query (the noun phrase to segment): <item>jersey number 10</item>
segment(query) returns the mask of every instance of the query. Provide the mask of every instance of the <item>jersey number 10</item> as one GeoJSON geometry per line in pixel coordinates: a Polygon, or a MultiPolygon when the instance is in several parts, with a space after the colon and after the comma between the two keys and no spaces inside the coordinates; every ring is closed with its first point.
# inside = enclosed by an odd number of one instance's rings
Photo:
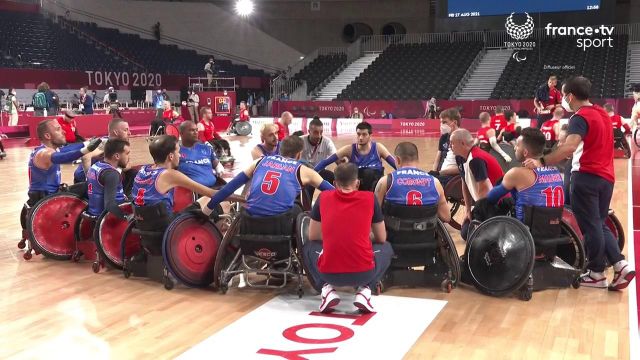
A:
{"type": "Polygon", "coordinates": [[[564,206],[564,190],[562,186],[558,186],[554,187],[548,187],[540,192],[545,195],[546,199],[546,207],[560,207],[564,206]]]}

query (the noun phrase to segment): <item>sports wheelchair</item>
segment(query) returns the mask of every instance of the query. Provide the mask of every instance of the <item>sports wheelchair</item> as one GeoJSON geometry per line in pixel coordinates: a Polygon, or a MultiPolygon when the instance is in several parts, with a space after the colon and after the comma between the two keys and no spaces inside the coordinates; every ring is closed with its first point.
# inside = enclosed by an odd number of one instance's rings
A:
{"type": "Polygon", "coordinates": [[[178,139],[180,138],[180,133],[177,124],[167,122],[163,120],[153,120],[158,123],[154,132],[154,126],[150,127],[148,136],[147,141],[152,141],[159,136],[164,135],[169,135],[174,137],[178,139]]]}
{"type": "Polygon", "coordinates": [[[76,250],[75,239],[75,230],[80,213],[85,209],[88,204],[86,198],[87,187],[86,183],[79,183],[71,186],[61,185],[58,192],[48,195],[43,192],[29,192],[29,199],[24,205],[20,215],[20,220],[23,230],[21,239],[18,244],[19,249],[27,248],[22,257],[26,260],[30,260],[34,254],[42,254],[50,258],[60,260],[70,260],[76,250]]]}
{"type": "Polygon", "coordinates": [[[302,261],[294,247],[296,235],[295,229],[297,214],[301,212],[300,206],[295,205],[292,209],[284,213],[275,216],[259,217],[249,215],[244,209],[240,211],[239,216],[235,218],[223,239],[216,257],[214,275],[215,279],[214,286],[224,294],[228,291],[230,283],[235,276],[240,275],[249,287],[258,288],[283,288],[287,285],[289,277],[295,277],[297,281],[297,293],[300,298],[304,294],[302,278],[303,274],[302,261]],[[265,283],[259,283],[252,279],[254,275],[262,276],[265,283]]]}
{"type": "Polygon", "coordinates": [[[227,131],[227,135],[232,135],[247,136],[252,133],[252,124],[248,121],[240,121],[238,117],[235,117],[229,125],[227,131]]]}
{"type": "Polygon", "coordinates": [[[465,250],[462,281],[473,284],[482,293],[494,296],[503,296],[518,291],[519,298],[526,301],[531,300],[533,291],[554,288],[579,287],[579,277],[585,267],[586,259],[583,243],[572,226],[563,220],[564,208],[524,207],[524,222],[503,214],[492,216],[486,213],[485,201],[479,201],[474,211],[474,219],[465,250]]]}
{"type": "Polygon", "coordinates": [[[627,159],[631,157],[631,150],[625,134],[622,130],[618,129],[613,129],[614,139],[614,158],[623,158],[627,159]]]}
{"type": "Polygon", "coordinates": [[[222,239],[222,235],[212,220],[200,212],[199,207],[193,211],[188,208],[177,214],[170,214],[164,203],[159,203],[154,205],[133,208],[134,218],[127,226],[121,238],[120,249],[123,273],[126,279],[131,276],[144,277],[163,283],[166,289],[170,290],[179,282],[191,287],[205,287],[213,282],[213,266],[217,251],[222,239]],[[140,238],[140,250],[135,255],[130,256],[137,245],[131,241],[131,234],[140,238]]]}
{"type": "Polygon", "coordinates": [[[459,257],[454,243],[444,225],[437,217],[437,206],[409,206],[384,203],[383,208],[387,233],[387,241],[391,244],[395,254],[388,271],[379,285],[378,293],[394,286],[424,286],[436,284],[445,292],[449,292],[458,285],[461,271],[459,257]],[[422,270],[415,269],[423,266],[422,270]]]}

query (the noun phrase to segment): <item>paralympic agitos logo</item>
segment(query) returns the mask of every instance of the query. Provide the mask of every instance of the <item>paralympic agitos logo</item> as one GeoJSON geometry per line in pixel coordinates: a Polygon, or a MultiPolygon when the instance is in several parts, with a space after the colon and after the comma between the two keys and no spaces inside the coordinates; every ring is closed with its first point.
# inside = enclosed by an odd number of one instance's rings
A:
{"type": "Polygon", "coordinates": [[[533,50],[536,44],[535,41],[522,41],[528,38],[533,34],[534,26],[535,26],[533,18],[527,13],[525,13],[526,18],[524,23],[518,24],[514,21],[514,13],[511,13],[506,20],[505,26],[507,34],[516,41],[505,41],[505,47],[508,49],[515,50],[512,56],[512,58],[518,62],[524,61],[528,58],[518,52],[523,51],[533,50]]]}

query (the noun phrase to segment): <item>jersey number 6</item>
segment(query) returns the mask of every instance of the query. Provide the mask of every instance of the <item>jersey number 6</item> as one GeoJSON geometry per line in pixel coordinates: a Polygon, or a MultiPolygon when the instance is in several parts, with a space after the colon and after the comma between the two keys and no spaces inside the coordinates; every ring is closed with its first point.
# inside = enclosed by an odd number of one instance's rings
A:
{"type": "Polygon", "coordinates": [[[422,204],[422,193],[418,191],[412,190],[407,193],[406,198],[406,204],[408,205],[421,206],[422,204]]]}

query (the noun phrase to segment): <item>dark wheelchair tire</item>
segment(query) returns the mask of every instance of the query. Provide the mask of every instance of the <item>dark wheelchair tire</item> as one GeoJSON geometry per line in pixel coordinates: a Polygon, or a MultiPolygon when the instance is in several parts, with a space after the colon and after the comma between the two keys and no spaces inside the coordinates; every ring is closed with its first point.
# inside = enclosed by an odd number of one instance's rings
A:
{"type": "Polygon", "coordinates": [[[240,216],[236,216],[224,235],[216,256],[214,267],[213,282],[213,289],[219,289],[225,293],[229,286],[225,283],[223,285],[220,278],[221,276],[222,270],[229,266],[233,260],[240,247],[233,245],[232,240],[239,230],[239,226],[240,216]]]}
{"type": "Polygon", "coordinates": [[[303,248],[306,238],[304,235],[306,229],[308,232],[308,225],[310,217],[308,212],[304,212],[299,214],[296,220],[296,241],[298,256],[299,261],[300,261],[306,277],[313,291],[317,293],[317,285],[311,276],[308,268],[304,259],[303,248]],[[305,222],[307,223],[307,226],[305,230],[305,222]]]}

